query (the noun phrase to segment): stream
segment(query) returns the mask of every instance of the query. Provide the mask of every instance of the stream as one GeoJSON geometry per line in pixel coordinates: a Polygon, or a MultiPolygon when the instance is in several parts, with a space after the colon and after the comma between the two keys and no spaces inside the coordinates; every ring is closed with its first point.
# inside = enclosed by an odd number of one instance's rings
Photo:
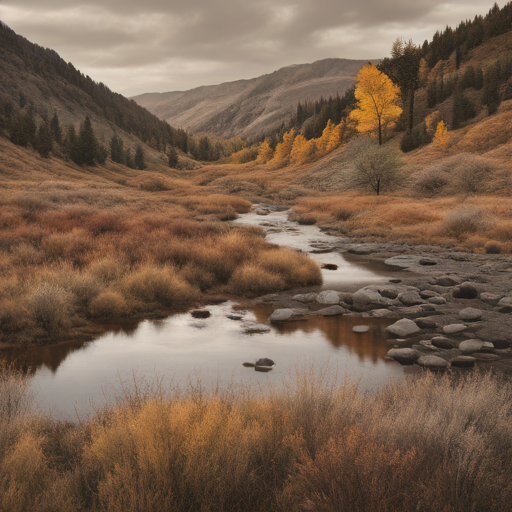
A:
{"type": "MultiPolygon", "coordinates": [[[[175,314],[163,320],[119,325],[91,342],[71,342],[10,352],[8,356],[30,367],[32,391],[42,412],[50,412],[55,417],[73,420],[80,416],[112,399],[119,382],[129,380],[135,375],[149,379],[159,376],[184,388],[198,379],[206,389],[219,384],[237,383],[262,389],[279,386],[295,367],[321,367],[327,364],[343,377],[357,381],[361,389],[373,391],[393,380],[405,379],[404,367],[385,359],[387,351],[385,328],[389,321],[352,317],[312,317],[305,320],[272,325],[267,321],[273,309],[265,304],[254,306],[229,301],[218,305],[206,306],[212,316],[205,319],[194,318],[190,313],[175,314]],[[246,361],[253,362],[261,357],[271,358],[277,363],[271,372],[260,373],[241,365],[246,361]],[[355,334],[351,327],[361,324],[370,325],[370,332],[355,334]]],[[[264,227],[268,241],[308,253],[317,263],[338,265],[336,270],[322,270],[324,285],[320,288],[353,291],[368,284],[388,281],[391,274],[384,269],[350,261],[337,252],[332,252],[338,239],[323,233],[315,226],[302,226],[288,220],[287,212],[273,212],[264,216],[252,212],[241,216],[235,223],[264,227]]]]}

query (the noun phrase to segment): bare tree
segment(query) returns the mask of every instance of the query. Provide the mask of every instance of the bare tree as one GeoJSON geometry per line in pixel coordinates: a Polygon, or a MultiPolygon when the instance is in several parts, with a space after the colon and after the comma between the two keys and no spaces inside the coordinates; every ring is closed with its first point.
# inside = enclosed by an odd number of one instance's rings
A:
{"type": "Polygon", "coordinates": [[[380,145],[372,139],[368,137],[359,137],[350,143],[348,150],[349,155],[353,162],[353,168],[348,177],[351,186],[355,188],[371,190],[378,195],[384,191],[390,191],[396,189],[403,181],[401,152],[398,150],[388,145],[380,145]]]}

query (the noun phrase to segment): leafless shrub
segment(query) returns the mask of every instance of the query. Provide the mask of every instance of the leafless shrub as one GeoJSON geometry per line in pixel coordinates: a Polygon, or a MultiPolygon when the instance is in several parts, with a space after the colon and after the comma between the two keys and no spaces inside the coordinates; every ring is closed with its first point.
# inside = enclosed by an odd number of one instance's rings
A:
{"type": "Polygon", "coordinates": [[[472,234],[489,228],[492,224],[492,220],[486,213],[479,209],[470,207],[464,207],[453,210],[446,215],[444,223],[444,230],[449,234],[458,237],[467,234],[472,234]]]}
{"type": "Polygon", "coordinates": [[[29,308],[35,319],[46,331],[52,334],[56,333],[69,323],[69,317],[72,312],[72,307],[74,299],[72,294],[56,284],[46,282],[42,282],[35,290],[30,300],[30,304],[29,308]]]}
{"type": "Polygon", "coordinates": [[[443,167],[438,165],[432,165],[417,174],[414,178],[413,185],[412,183],[413,189],[422,194],[428,196],[436,196],[446,190],[450,182],[450,178],[449,175],[443,167]]]}

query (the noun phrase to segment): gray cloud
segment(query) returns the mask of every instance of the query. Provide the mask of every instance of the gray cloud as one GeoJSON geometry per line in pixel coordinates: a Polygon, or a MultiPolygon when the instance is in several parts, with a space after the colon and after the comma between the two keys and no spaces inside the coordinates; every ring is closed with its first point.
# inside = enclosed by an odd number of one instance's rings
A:
{"type": "Polygon", "coordinates": [[[486,12],[491,5],[481,0],[397,0],[391,1],[363,0],[191,0],[187,2],[172,0],[44,0],[0,0],[0,18],[18,32],[34,42],[54,49],[77,67],[99,81],[103,81],[113,89],[127,95],[151,91],[166,91],[256,76],[290,64],[308,62],[329,57],[360,58],[376,58],[387,55],[392,42],[398,35],[420,43],[447,24],[456,25],[462,20],[486,12]]]}

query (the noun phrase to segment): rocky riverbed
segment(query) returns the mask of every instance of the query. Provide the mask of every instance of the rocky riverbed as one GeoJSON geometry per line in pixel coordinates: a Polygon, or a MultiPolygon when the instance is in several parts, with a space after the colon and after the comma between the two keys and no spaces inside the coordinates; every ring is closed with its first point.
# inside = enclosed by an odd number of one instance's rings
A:
{"type": "Polygon", "coordinates": [[[278,293],[259,298],[254,302],[271,304],[274,310],[269,320],[274,323],[296,321],[312,315],[334,316],[339,315],[360,317],[362,326],[365,318],[384,318],[397,320],[387,328],[389,348],[388,356],[402,364],[413,364],[433,368],[466,367],[483,366],[512,374],[512,258],[508,255],[489,255],[460,252],[439,247],[370,242],[361,243],[339,236],[326,225],[323,231],[333,235],[331,243],[323,243],[322,248],[326,253],[338,252],[368,267],[379,265],[394,269],[393,277],[382,283],[365,286],[350,292],[334,290],[308,290],[302,293],[278,293]]]}

